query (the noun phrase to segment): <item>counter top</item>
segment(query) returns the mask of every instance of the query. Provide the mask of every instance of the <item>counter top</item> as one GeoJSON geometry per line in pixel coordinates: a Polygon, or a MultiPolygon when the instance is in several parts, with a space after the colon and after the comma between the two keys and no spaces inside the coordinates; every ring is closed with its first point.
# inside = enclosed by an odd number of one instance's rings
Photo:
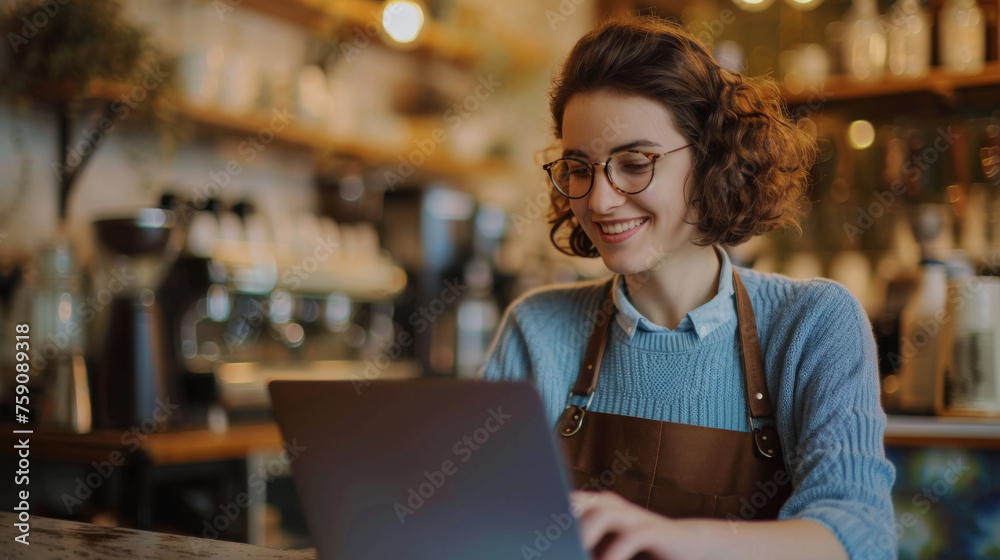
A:
{"type": "Polygon", "coordinates": [[[955,447],[1000,450],[1000,418],[983,418],[927,416],[889,415],[885,435],[885,445],[890,446],[915,447],[955,447]]]}
{"type": "Polygon", "coordinates": [[[6,551],[4,558],[40,560],[71,559],[116,559],[121,558],[151,560],[169,560],[195,558],[241,559],[312,560],[316,558],[315,550],[284,550],[216,540],[118,528],[32,516],[28,536],[29,546],[13,541],[21,532],[13,526],[17,521],[16,515],[9,512],[0,512],[0,548],[6,551]]]}
{"type": "Polygon", "coordinates": [[[130,464],[141,458],[153,465],[165,465],[235,459],[241,459],[254,452],[279,452],[283,449],[281,435],[275,423],[232,426],[222,432],[200,429],[147,434],[133,430],[97,430],[82,434],[36,428],[32,434],[15,434],[12,430],[22,428],[4,424],[0,426],[0,454],[10,454],[16,438],[31,438],[32,457],[44,460],[75,462],[107,461],[111,453],[117,453],[123,464],[130,464]]]}
{"type": "MultiPolygon", "coordinates": [[[[236,425],[223,432],[213,432],[205,429],[136,435],[129,431],[99,430],[84,434],[77,434],[40,429],[31,435],[32,456],[39,459],[74,462],[106,461],[111,453],[118,452],[124,464],[129,464],[140,458],[155,466],[243,458],[254,452],[280,452],[283,445],[280,432],[274,423],[236,425]]],[[[971,418],[889,415],[884,444],[891,446],[918,447],[953,447],[1000,450],[1000,418],[971,418]]],[[[10,454],[16,441],[12,430],[19,427],[0,423],[0,455],[10,454]]]]}

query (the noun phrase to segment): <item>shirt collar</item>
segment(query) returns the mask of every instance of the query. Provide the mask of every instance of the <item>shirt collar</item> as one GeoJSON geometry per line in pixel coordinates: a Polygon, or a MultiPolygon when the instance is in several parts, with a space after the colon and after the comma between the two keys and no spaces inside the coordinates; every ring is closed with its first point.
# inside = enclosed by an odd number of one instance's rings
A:
{"type": "Polygon", "coordinates": [[[721,265],[717,294],[709,301],[688,313],[674,330],[653,323],[639,313],[628,298],[624,278],[620,275],[615,275],[613,282],[613,300],[617,310],[616,318],[620,326],[629,338],[633,337],[636,331],[640,329],[646,331],[668,333],[672,332],[693,331],[699,338],[703,338],[735,316],[735,308],[732,297],[734,293],[732,264],[727,253],[720,246],[715,246],[721,265]]]}

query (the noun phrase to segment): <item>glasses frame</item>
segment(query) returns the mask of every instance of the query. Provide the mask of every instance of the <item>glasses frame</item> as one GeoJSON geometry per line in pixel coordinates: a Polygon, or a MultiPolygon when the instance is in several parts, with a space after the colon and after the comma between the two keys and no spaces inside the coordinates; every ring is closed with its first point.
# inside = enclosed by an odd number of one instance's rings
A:
{"type": "Polygon", "coordinates": [[[692,144],[686,144],[672,150],[661,153],[644,152],[639,150],[624,150],[610,155],[605,162],[588,162],[576,157],[563,157],[547,163],[542,166],[549,176],[551,183],[561,195],[569,199],[580,199],[588,196],[593,189],[596,174],[593,170],[594,165],[603,166],[605,175],[612,187],[620,193],[627,195],[636,195],[646,190],[652,184],[655,173],[655,163],[660,158],[690,147],[692,144]],[[647,185],[638,191],[630,193],[619,188],[611,177],[608,166],[613,158],[624,153],[634,153],[646,156],[653,165],[647,185]],[[570,196],[560,188],[552,174],[552,168],[557,162],[569,160],[583,164],[590,172],[590,184],[585,193],[579,196],[570,196]]]}

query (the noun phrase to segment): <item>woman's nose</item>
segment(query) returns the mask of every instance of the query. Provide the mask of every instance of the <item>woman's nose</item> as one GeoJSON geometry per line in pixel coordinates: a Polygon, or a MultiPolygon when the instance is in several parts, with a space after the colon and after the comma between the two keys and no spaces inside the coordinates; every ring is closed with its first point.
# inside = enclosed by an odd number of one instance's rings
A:
{"type": "Polygon", "coordinates": [[[598,163],[594,163],[592,169],[594,176],[594,183],[590,193],[588,203],[591,210],[596,213],[601,214],[606,214],[611,210],[623,204],[628,196],[619,191],[610,181],[605,165],[598,163]]]}

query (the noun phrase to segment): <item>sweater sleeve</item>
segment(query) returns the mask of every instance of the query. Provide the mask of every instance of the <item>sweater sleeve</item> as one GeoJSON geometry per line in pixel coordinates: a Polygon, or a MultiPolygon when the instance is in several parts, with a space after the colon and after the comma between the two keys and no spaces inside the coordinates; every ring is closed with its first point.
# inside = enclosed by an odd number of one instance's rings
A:
{"type": "Polygon", "coordinates": [[[885,457],[884,438],[886,416],[881,406],[875,342],[868,317],[856,298],[841,285],[825,281],[816,292],[810,314],[796,332],[794,345],[802,348],[796,376],[794,413],[797,435],[791,468],[794,491],[778,518],[798,518],[814,520],[831,530],[841,543],[852,560],[897,558],[897,546],[891,490],[895,476],[894,466],[885,457]]]}
{"type": "Polygon", "coordinates": [[[519,320],[518,305],[522,300],[516,300],[507,309],[501,321],[501,325],[493,341],[484,364],[480,370],[478,377],[486,381],[519,381],[528,379],[532,370],[528,344],[523,328],[519,320]]]}

